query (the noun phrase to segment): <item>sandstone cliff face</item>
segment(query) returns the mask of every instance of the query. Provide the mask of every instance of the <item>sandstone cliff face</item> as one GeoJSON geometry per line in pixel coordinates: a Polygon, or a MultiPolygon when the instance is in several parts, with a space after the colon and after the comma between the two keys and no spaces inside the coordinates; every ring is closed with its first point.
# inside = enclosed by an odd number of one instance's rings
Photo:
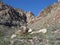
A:
{"type": "MultiPolygon", "coordinates": [[[[45,39],[48,39],[44,41],[48,42],[46,44],[46,45],[60,45],[60,35],[59,37],[60,33],[60,3],[55,3],[52,5],[47,7],[46,9],[42,10],[41,14],[40,12],[37,18],[36,16],[36,20],[34,20],[32,24],[29,24],[29,27],[34,30],[38,30],[38,32],[41,28],[42,29],[46,28],[47,30],[47,32],[45,36],[46,36],[45,39]]],[[[41,45],[45,45],[45,44],[41,44],[41,45]]],[[[44,39],[45,38],[43,38],[43,39],[44,39]]]]}
{"type": "Polygon", "coordinates": [[[42,10],[41,14],[40,12],[39,14],[33,22],[32,20],[33,24],[29,24],[29,27],[33,29],[37,29],[35,30],[42,28],[47,27],[45,26],[49,27],[48,26],[53,24],[54,22],[55,24],[56,19],[55,21],[56,16],[56,12],[58,4],[54,3],[53,5],[49,6],[43,10],[42,10]]]}
{"type": "Polygon", "coordinates": [[[38,17],[42,17],[40,16],[44,17],[48,15],[48,13],[54,12],[53,9],[54,11],[57,7],[58,6],[57,3],[54,3],[54,4],[47,7],[39,13],[38,17]]]}

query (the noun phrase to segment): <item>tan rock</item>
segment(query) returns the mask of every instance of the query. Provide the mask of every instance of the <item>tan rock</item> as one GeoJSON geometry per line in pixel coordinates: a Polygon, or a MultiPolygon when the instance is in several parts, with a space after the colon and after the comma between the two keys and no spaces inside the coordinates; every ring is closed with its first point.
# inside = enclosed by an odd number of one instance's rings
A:
{"type": "Polygon", "coordinates": [[[32,34],[41,33],[45,33],[43,34],[47,33],[47,29],[42,29],[29,33],[32,34]]]}
{"type": "Polygon", "coordinates": [[[30,23],[34,18],[34,14],[33,13],[29,11],[29,12],[26,13],[27,18],[27,22],[30,23]]]}

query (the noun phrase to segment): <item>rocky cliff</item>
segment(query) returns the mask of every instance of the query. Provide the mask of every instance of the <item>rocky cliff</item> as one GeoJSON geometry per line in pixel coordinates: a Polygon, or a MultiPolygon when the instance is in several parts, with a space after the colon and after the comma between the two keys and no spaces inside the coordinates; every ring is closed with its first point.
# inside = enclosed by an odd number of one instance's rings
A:
{"type": "Polygon", "coordinates": [[[2,2],[0,2],[0,45],[60,45],[60,9],[59,5],[60,5],[59,3],[55,3],[47,7],[43,10],[42,10],[40,14],[39,12],[39,14],[36,18],[34,15],[31,11],[28,12],[24,11],[21,9],[14,8],[2,2]]]}
{"type": "Polygon", "coordinates": [[[57,3],[52,4],[54,5],[49,6],[43,10],[42,10],[40,14],[39,12],[39,15],[34,19],[36,20],[30,21],[34,23],[29,24],[29,27],[33,29],[37,29],[35,30],[40,29],[47,26],[47,28],[50,24],[51,26],[53,22],[54,24],[56,20],[55,21],[56,15],[57,10],[56,12],[58,5],[57,3]],[[36,26],[35,27],[35,25],[36,25],[36,26]]]}

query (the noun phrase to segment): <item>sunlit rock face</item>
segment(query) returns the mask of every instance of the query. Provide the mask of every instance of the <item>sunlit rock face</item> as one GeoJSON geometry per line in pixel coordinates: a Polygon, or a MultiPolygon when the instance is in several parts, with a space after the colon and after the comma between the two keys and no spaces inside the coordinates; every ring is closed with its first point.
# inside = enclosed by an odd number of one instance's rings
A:
{"type": "Polygon", "coordinates": [[[27,22],[30,23],[31,23],[32,19],[33,21],[35,17],[34,14],[30,11],[26,13],[27,18],[27,22]]]}
{"type": "Polygon", "coordinates": [[[56,17],[56,12],[58,5],[59,4],[55,3],[47,7],[39,13],[39,15],[35,18],[36,19],[31,22],[34,22],[30,25],[29,23],[29,27],[33,29],[38,30],[42,28],[46,28],[55,24],[55,17],[56,19],[55,15],[56,17]]]}

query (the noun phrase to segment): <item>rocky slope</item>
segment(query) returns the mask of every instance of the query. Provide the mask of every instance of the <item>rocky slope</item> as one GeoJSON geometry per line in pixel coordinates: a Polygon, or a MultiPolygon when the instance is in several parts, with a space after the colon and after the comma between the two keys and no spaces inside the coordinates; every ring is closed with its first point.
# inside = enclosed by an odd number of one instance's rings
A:
{"type": "MultiPolygon", "coordinates": [[[[0,1],[0,45],[11,45],[9,44],[13,45],[11,43],[11,38],[10,38],[13,34],[19,35],[23,35],[27,33],[28,33],[29,27],[27,26],[30,22],[33,18],[34,20],[34,16],[35,17],[33,13],[29,11],[29,12],[24,11],[21,9],[14,8],[0,1]],[[8,40],[5,40],[6,39],[8,40]]],[[[15,40],[14,38],[13,42],[15,40]]],[[[15,36],[16,35],[14,35],[14,36],[15,36]]],[[[15,43],[15,45],[16,45],[16,44],[15,43]]]]}
{"type": "MultiPolygon", "coordinates": [[[[45,39],[48,39],[44,41],[47,41],[46,45],[60,45],[60,35],[59,34],[60,34],[60,3],[55,3],[53,5],[49,6],[43,10],[43,9],[41,13],[39,13],[38,17],[36,17],[36,19],[32,21],[33,23],[31,23],[28,25],[31,29],[33,29],[33,30],[38,30],[39,31],[40,29],[44,29],[44,28],[48,30],[45,36],[46,36],[45,39]],[[47,40],[48,40],[48,41],[47,40]]],[[[44,45],[44,44],[41,44],[44,45]]],[[[44,39],[44,38],[43,38],[44,39]]]]}
{"type": "Polygon", "coordinates": [[[17,28],[15,27],[20,28],[22,26],[23,26],[27,27],[27,23],[31,22],[28,20],[31,20],[33,17],[34,19],[34,17],[33,13],[29,12],[26,12],[21,9],[17,9],[12,7],[8,5],[3,3],[4,2],[0,2],[0,25],[11,28],[17,28]]]}
{"type": "Polygon", "coordinates": [[[0,2],[0,45],[60,45],[60,14],[59,16],[60,12],[60,8],[58,3],[54,3],[53,5],[49,6],[43,10],[42,10],[40,14],[39,12],[39,14],[36,18],[34,15],[31,11],[27,12],[22,10],[23,9],[17,9],[12,7],[8,5],[3,3],[4,2],[0,2]],[[27,31],[31,30],[30,31],[30,32],[27,31]]]}
{"type": "Polygon", "coordinates": [[[39,15],[34,19],[36,20],[30,21],[34,23],[29,24],[29,27],[33,29],[37,29],[35,30],[47,27],[50,25],[52,25],[53,22],[54,24],[56,20],[55,19],[56,15],[55,17],[56,13],[56,12],[58,4],[56,3],[52,4],[54,5],[49,6],[43,10],[42,10],[40,14],[39,12],[39,15]],[[35,25],[36,25],[36,26],[35,27],[35,25]]]}

